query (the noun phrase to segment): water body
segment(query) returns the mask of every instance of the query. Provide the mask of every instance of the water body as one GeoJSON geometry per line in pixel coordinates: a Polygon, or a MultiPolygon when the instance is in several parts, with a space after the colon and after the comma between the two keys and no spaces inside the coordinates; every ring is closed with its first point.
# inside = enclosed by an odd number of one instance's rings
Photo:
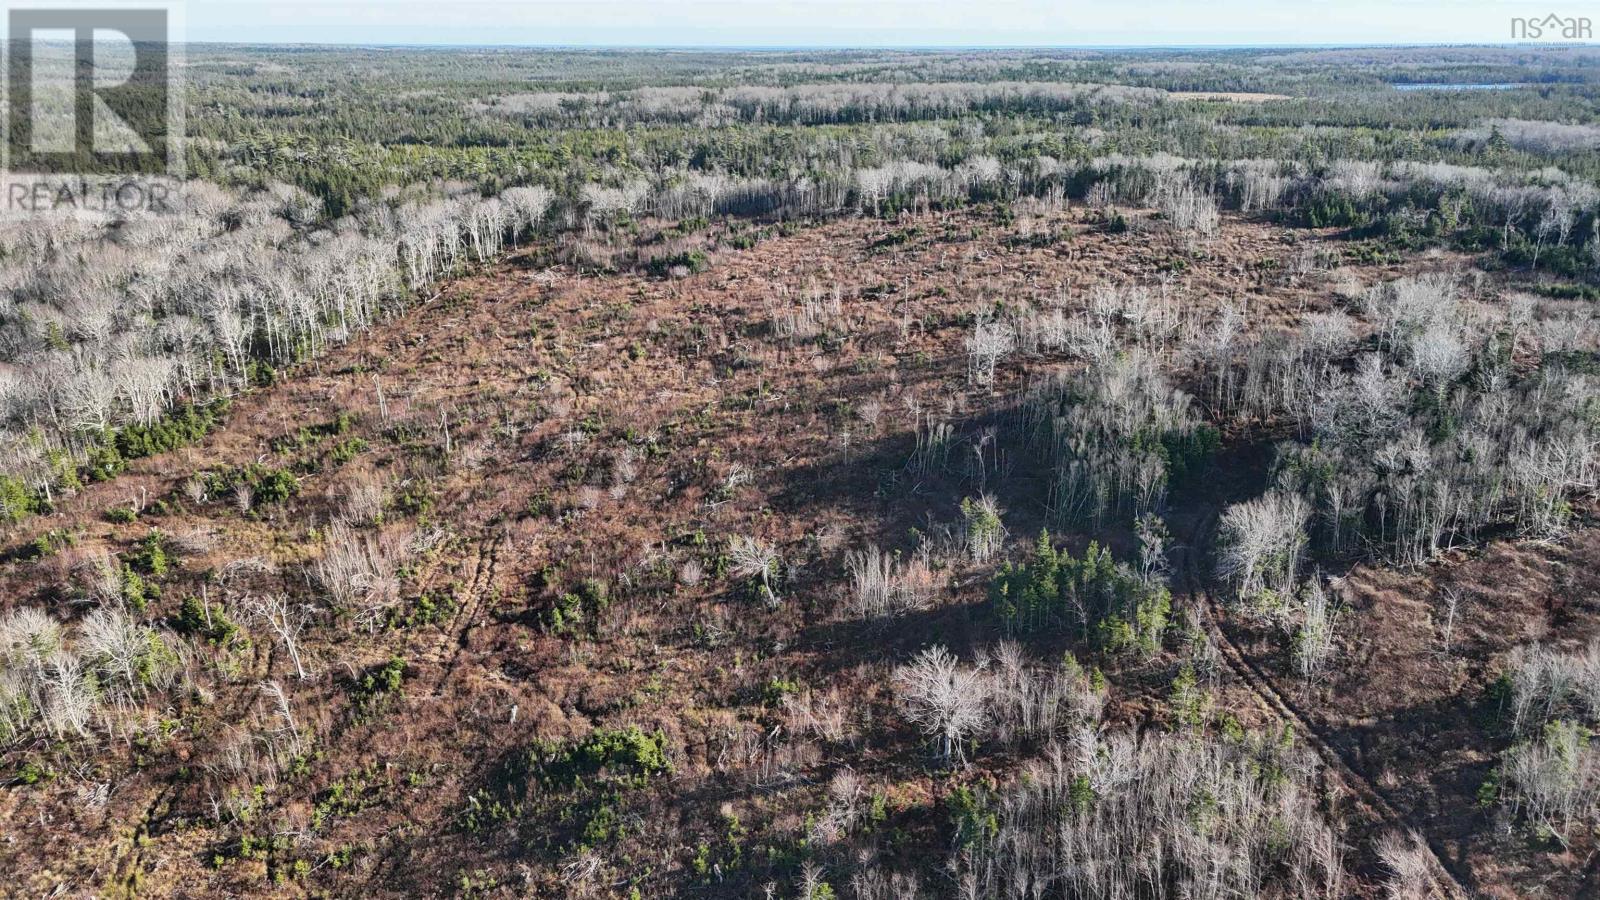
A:
{"type": "Polygon", "coordinates": [[[1391,85],[1394,89],[1402,91],[1464,91],[1487,90],[1508,90],[1528,86],[1522,83],[1396,83],[1391,85]]]}

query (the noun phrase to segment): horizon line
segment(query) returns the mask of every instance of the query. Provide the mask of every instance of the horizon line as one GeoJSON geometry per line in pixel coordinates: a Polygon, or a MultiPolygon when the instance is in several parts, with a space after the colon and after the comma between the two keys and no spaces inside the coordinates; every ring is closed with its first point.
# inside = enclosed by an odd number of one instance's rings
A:
{"type": "Polygon", "coordinates": [[[1600,48],[1600,42],[1316,42],[1121,44],[760,44],[538,43],[284,41],[261,42],[204,39],[172,42],[188,46],[208,46],[374,49],[524,49],[535,50],[752,51],[782,52],[787,51],[982,51],[1025,50],[1042,51],[1177,50],[1370,49],[1563,49],[1600,48]]]}

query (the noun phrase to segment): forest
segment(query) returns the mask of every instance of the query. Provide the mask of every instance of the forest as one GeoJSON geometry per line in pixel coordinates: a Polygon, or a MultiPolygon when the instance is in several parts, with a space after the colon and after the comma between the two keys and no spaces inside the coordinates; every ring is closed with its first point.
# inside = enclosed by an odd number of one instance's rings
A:
{"type": "Polygon", "coordinates": [[[299,896],[947,898],[1592,897],[1600,884],[1600,50],[1586,46],[1176,50],[580,50],[194,44],[184,54],[184,178],[161,214],[88,213],[0,219],[0,864],[19,896],[299,896]]]}

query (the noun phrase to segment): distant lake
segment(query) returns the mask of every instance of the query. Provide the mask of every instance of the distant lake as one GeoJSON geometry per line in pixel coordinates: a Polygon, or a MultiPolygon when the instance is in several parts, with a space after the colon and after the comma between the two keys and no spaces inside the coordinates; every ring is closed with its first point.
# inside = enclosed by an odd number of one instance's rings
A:
{"type": "Polygon", "coordinates": [[[1396,83],[1391,85],[1395,90],[1408,91],[1462,91],[1485,90],[1507,90],[1527,86],[1521,83],[1396,83]]]}

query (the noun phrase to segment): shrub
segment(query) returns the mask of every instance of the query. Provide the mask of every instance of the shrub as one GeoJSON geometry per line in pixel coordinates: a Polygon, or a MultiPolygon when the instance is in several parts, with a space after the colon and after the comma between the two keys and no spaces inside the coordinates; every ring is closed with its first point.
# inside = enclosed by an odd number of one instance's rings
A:
{"type": "Polygon", "coordinates": [[[623,828],[617,807],[624,791],[643,787],[653,778],[674,770],[666,752],[666,737],[662,732],[647,733],[635,726],[619,729],[599,728],[577,743],[537,741],[529,748],[511,754],[492,769],[487,784],[471,793],[456,820],[466,832],[475,832],[492,823],[513,821],[531,810],[559,813],[562,822],[578,826],[569,833],[581,847],[608,842],[621,835],[623,828]]]}
{"type": "Polygon", "coordinates": [[[299,483],[293,473],[286,469],[274,469],[258,463],[251,463],[243,467],[212,475],[207,481],[207,493],[214,497],[221,497],[242,487],[247,490],[254,504],[281,502],[297,494],[299,489],[299,483]]]}
{"type": "Polygon", "coordinates": [[[121,592],[123,600],[133,610],[142,612],[153,598],[159,597],[160,593],[159,587],[149,583],[129,565],[124,564],[121,569],[121,592]]]}
{"type": "Polygon", "coordinates": [[[129,563],[138,571],[154,577],[160,577],[167,572],[170,561],[167,551],[168,539],[163,533],[157,530],[151,530],[138,546],[136,550],[128,559],[129,563]]]}
{"type": "Polygon", "coordinates": [[[346,435],[353,426],[354,418],[350,413],[342,413],[334,419],[328,422],[302,427],[290,434],[273,439],[269,444],[274,453],[287,453],[312,447],[328,437],[346,435]]]}
{"type": "Polygon", "coordinates": [[[666,277],[676,269],[683,269],[694,275],[703,272],[709,267],[709,261],[705,253],[699,250],[690,250],[663,256],[652,257],[645,267],[652,277],[666,277]]]}
{"type": "Polygon", "coordinates": [[[399,600],[401,566],[407,551],[405,535],[394,533],[377,535],[357,530],[342,520],[331,523],[325,534],[322,554],[308,569],[318,585],[328,592],[338,609],[354,612],[357,623],[371,630],[384,623],[399,600]]]}
{"type": "Polygon", "coordinates": [[[216,646],[227,647],[233,644],[236,639],[248,642],[248,638],[237,624],[232,621],[221,604],[210,604],[195,595],[184,598],[174,624],[179,633],[203,639],[216,646]]]}
{"type": "Polygon", "coordinates": [[[33,543],[33,550],[37,558],[43,558],[55,555],[62,550],[76,545],[78,534],[69,528],[57,528],[45,532],[36,537],[33,543]]]}
{"type": "Polygon", "coordinates": [[[456,613],[458,606],[452,593],[445,592],[441,594],[424,593],[415,598],[410,609],[403,612],[397,609],[389,611],[387,624],[390,629],[422,627],[444,623],[456,613]]]}
{"type": "Polygon", "coordinates": [[[406,665],[403,658],[396,656],[383,663],[369,668],[354,684],[352,690],[352,701],[356,709],[363,712],[371,711],[387,698],[397,694],[402,690],[406,665]]]}
{"type": "Polygon", "coordinates": [[[138,510],[131,505],[121,504],[116,506],[108,507],[104,513],[105,520],[114,524],[130,524],[138,518],[138,510]]]}
{"type": "Polygon", "coordinates": [[[582,741],[553,755],[543,766],[546,781],[551,784],[603,775],[629,782],[639,782],[672,771],[672,766],[666,755],[666,736],[661,732],[645,733],[635,725],[622,729],[597,729],[582,741]]]}
{"type": "Polygon", "coordinates": [[[0,523],[13,523],[44,510],[45,505],[43,498],[29,488],[21,478],[10,475],[0,474],[0,523]]]}
{"type": "Polygon", "coordinates": [[[597,615],[605,610],[611,603],[608,585],[603,581],[596,579],[585,579],[576,590],[561,593],[542,615],[542,621],[547,632],[557,635],[575,634],[588,625],[592,625],[597,615]]]}
{"type": "Polygon", "coordinates": [[[126,462],[114,445],[102,445],[92,446],[87,452],[84,468],[84,475],[88,480],[97,482],[112,480],[126,469],[126,462]]]}
{"type": "Polygon", "coordinates": [[[797,694],[802,690],[802,686],[796,681],[777,678],[771,678],[763,685],[760,692],[760,699],[763,706],[775,708],[783,704],[786,698],[792,695],[797,694]]]}
{"type": "Polygon", "coordinates": [[[330,450],[329,458],[336,464],[345,464],[367,449],[368,445],[366,441],[359,437],[351,437],[339,442],[330,450]]]}
{"type": "Polygon", "coordinates": [[[745,535],[736,535],[729,541],[728,556],[732,571],[738,577],[748,579],[747,586],[752,597],[775,607],[779,601],[772,584],[779,574],[781,560],[776,547],[769,543],[745,535]]]}
{"type": "Polygon", "coordinates": [[[1030,557],[1020,565],[1007,562],[991,579],[989,593],[991,607],[1009,633],[1025,633],[1054,628],[1077,628],[1080,639],[1094,642],[1111,651],[1138,650],[1147,654],[1158,651],[1170,617],[1171,599],[1166,587],[1150,584],[1113,560],[1109,551],[1093,541],[1082,558],[1053,548],[1048,532],[1042,532],[1030,557]]]}
{"type": "Polygon", "coordinates": [[[149,425],[132,424],[103,432],[88,449],[83,469],[84,476],[91,481],[105,481],[114,478],[126,469],[128,461],[162,453],[198,442],[219,423],[230,404],[225,397],[202,406],[186,405],[149,425]]]}
{"type": "Polygon", "coordinates": [[[210,432],[227,412],[229,405],[227,398],[221,398],[206,405],[186,405],[148,426],[134,424],[122,427],[108,436],[105,444],[115,449],[117,455],[123,459],[130,460],[163,453],[198,442],[210,432]]]}

